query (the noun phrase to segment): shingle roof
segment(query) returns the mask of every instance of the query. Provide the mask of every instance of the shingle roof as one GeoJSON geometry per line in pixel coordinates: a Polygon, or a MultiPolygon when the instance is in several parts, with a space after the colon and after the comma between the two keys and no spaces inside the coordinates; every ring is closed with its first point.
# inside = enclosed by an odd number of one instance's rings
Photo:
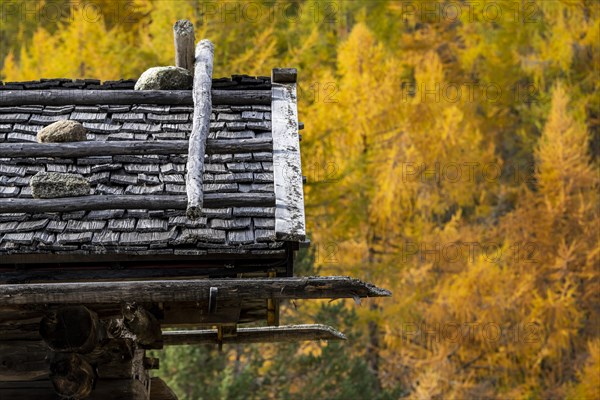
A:
{"type": "MultiPolygon", "coordinates": [[[[0,255],[52,253],[57,254],[91,254],[196,255],[235,254],[283,256],[284,242],[275,240],[275,207],[227,207],[206,209],[199,220],[188,220],[184,210],[112,210],[30,214],[20,213],[0,213],[0,255]]],[[[88,131],[88,141],[151,140],[185,140],[190,136],[193,106],[177,105],[137,104],[133,105],[85,105],[45,106],[31,105],[0,107],[0,143],[35,142],[38,130],[56,121],[66,119],[80,121],[88,131]]],[[[29,179],[39,171],[77,173],[88,179],[92,187],[90,194],[123,195],[185,194],[186,154],[156,155],[122,155],[75,158],[0,158],[0,198],[31,198],[29,179]]],[[[274,193],[272,152],[212,154],[205,157],[204,193],[274,193]]],[[[236,140],[246,138],[271,138],[271,107],[267,105],[215,105],[211,117],[209,139],[236,140]]],[[[1,85],[0,89],[133,89],[134,80],[109,81],[102,84],[96,80],[73,81],[60,79],[29,82],[14,82],[1,85]]],[[[212,87],[222,89],[265,89],[271,86],[269,78],[239,75],[229,79],[215,79],[212,87]]]]}

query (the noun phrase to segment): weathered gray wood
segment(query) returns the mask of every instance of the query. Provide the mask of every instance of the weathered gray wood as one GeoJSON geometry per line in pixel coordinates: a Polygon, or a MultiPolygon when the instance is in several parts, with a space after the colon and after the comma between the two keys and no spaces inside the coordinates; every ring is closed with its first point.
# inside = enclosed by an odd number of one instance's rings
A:
{"type": "MultiPolygon", "coordinates": [[[[281,240],[300,241],[304,240],[306,235],[303,186],[299,142],[296,83],[272,83],[272,111],[273,159],[273,166],[276,202],[276,215],[275,227],[276,237],[281,240]]],[[[272,78],[275,82],[275,69],[272,78]]]]}
{"type": "MultiPolygon", "coordinates": [[[[68,158],[102,156],[121,155],[156,154],[186,154],[188,149],[188,140],[166,140],[164,141],[135,141],[101,142],[93,141],[58,143],[0,143],[0,156],[5,157],[57,157],[68,158]]],[[[256,139],[222,140],[208,139],[206,145],[206,154],[225,154],[268,151],[272,151],[272,141],[268,139],[256,139]]]]}
{"type": "MultiPolygon", "coordinates": [[[[223,344],[250,343],[314,341],[321,340],[346,340],[346,335],[329,326],[317,324],[311,324],[309,325],[273,326],[263,327],[238,328],[236,336],[223,338],[223,344]]],[[[218,343],[217,329],[210,329],[208,330],[192,330],[170,331],[163,332],[163,340],[166,345],[185,345],[214,344],[218,343]]]]}
{"type": "Polygon", "coordinates": [[[209,40],[202,39],[196,47],[196,53],[193,91],[194,109],[192,128],[189,141],[186,181],[186,189],[188,202],[186,214],[191,219],[197,219],[203,206],[203,182],[204,160],[207,138],[210,126],[210,120],[212,109],[211,94],[214,46],[209,40]]]}
{"type": "MultiPolygon", "coordinates": [[[[56,90],[6,90],[0,91],[0,106],[35,105],[94,105],[99,104],[106,105],[117,104],[121,105],[140,104],[193,105],[192,90],[146,90],[142,91],[136,90],[56,90]]],[[[211,90],[213,105],[271,105],[271,90],[211,90]]]]}
{"type": "MultiPolygon", "coordinates": [[[[174,209],[183,210],[187,208],[187,196],[150,195],[146,196],[136,195],[111,196],[95,195],[78,197],[47,199],[8,198],[0,199],[0,213],[18,213],[27,212],[31,213],[44,212],[62,212],[116,209],[142,209],[153,210],[174,209]]],[[[270,193],[209,193],[204,195],[204,206],[209,208],[213,207],[254,206],[271,207],[275,205],[275,196],[270,193]]]]}
{"type": "Polygon", "coordinates": [[[59,304],[103,304],[129,302],[143,303],[148,302],[199,301],[208,300],[210,287],[218,287],[219,299],[285,299],[350,298],[391,296],[389,291],[359,280],[346,277],[333,276],[327,277],[280,278],[233,279],[208,279],[107,282],[55,283],[31,284],[14,284],[0,285],[0,305],[17,304],[38,304],[42,303],[59,304]]]}
{"type": "Polygon", "coordinates": [[[174,34],[175,56],[175,66],[186,69],[191,73],[194,74],[194,51],[195,37],[193,24],[189,20],[185,19],[183,20],[179,20],[175,23],[173,28],[174,34]]]}
{"type": "Polygon", "coordinates": [[[272,70],[272,83],[297,83],[297,68],[276,68],[272,70]]]}

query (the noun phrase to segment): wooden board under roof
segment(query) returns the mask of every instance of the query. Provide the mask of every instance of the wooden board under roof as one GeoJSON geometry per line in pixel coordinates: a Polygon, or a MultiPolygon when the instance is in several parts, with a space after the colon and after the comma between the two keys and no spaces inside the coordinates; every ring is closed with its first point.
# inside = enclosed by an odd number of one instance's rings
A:
{"type": "Polygon", "coordinates": [[[296,82],[289,82],[289,74],[285,74],[287,83],[276,82],[276,77],[280,75],[278,69],[274,69],[272,84],[272,107],[273,163],[276,204],[275,219],[275,230],[277,239],[295,241],[301,241],[305,239],[306,234],[304,208],[304,202],[298,127],[296,82]]]}

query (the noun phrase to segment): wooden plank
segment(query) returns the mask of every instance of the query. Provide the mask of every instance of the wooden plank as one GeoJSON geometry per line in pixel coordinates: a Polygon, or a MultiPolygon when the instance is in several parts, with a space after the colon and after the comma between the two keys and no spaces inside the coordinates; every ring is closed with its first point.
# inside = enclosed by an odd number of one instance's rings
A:
{"type": "Polygon", "coordinates": [[[192,128],[189,141],[186,181],[186,189],[188,202],[186,214],[191,219],[197,219],[203,206],[203,182],[204,160],[207,138],[210,126],[210,120],[212,109],[211,94],[214,47],[210,40],[202,39],[196,47],[195,67],[193,88],[194,110],[192,128]]]}
{"type": "MultiPolygon", "coordinates": [[[[111,379],[109,380],[98,380],[95,388],[91,394],[86,400],[148,400],[148,390],[142,382],[138,380],[126,379],[111,379]]],[[[22,382],[0,382],[0,399],[13,400],[29,399],[42,400],[59,400],[64,398],[55,393],[52,385],[49,380],[40,380],[42,381],[22,382]]]]}
{"type": "Polygon", "coordinates": [[[306,235],[303,188],[299,141],[296,87],[296,83],[272,83],[272,124],[273,146],[273,166],[276,202],[276,222],[275,230],[277,239],[293,241],[301,241],[305,239],[306,235]]]}
{"type": "MultiPolygon", "coordinates": [[[[347,340],[346,336],[342,333],[330,326],[315,324],[308,324],[306,325],[274,326],[243,328],[238,328],[236,336],[223,338],[223,344],[230,344],[247,343],[282,342],[315,341],[322,340],[347,340]]],[[[218,344],[217,329],[210,329],[208,330],[192,330],[170,331],[163,332],[163,341],[165,345],[185,345],[214,344],[218,344]]]]}
{"type": "Polygon", "coordinates": [[[175,23],[173,28],[174,34],[175,56],[175,66],[186,69],[191,73],[194,74],[194,48],[195,38],[193,25],[187,18],[182,20],[179,20],[175,23]]]}
{"type": "MultiPolygon", "coordinates": [[[[192,90],[86,90],[82,89],[70,90],[52,89],[54,90],[6,90],[0,91],[0,106],[43,105],[57,106],[62,105],[95,105],[99,104],[106,105],[116,104],[120,105],[139,104],[193,105],[192,90]]],[[[235,90],[211,90],[213,105],[271,105],[271,90],[235,90]]]]}
{"type": "MultiPolygon", "coordinates": [[[[157,210],[172,209],[183,210],[187,208],[187,196],[147,195],[124,195],[120,196],[98,195],[91,195],[78,197],[47,199],[7,198],[0,199],[0,213],[45,212],[62,212],[116,209],[136,209],[157,210]]],[[[275,195],[270,193],[206,193],[204,197],[204,206],[209,208],[214,207],[219,208],[241,206],[252,206],[271,207],[275,205],[275,195]]]]}
{"type": "Polygon", "coordinates": [[[158,378],[151,378],[150,391],[150,400],[179,400],[175,394],[162,379],[158,378]]]}
{"type": "MultiPolygon", "coordinates": [[[[101,156],[124,155],[167,154],[186,154],[188,150],[188,140],[166,140],[164,141],[130,141],[108,142],[89,141],[81,142],[51,143],[0,143],[0,154],[4,157],[54,157],[71,158],[101,156]]],[[[272,151],[272,141],[268,139],[256,139],[222,140],[208,139],[206,145],[206,154],[223,154],[272,151]]]]}
{"type": "Polygon", "coordinates": [[[58,304],[104,304],[130,302],[142,303],[147,302],[201,301],[208,299],[211,286],[218,288],[218,299],[234,299],[242,301],[248,299],[302,299],[375,297],[390,296],[391,292],[360,280],[348,277],[333,276],[325,277],[233,279],[207,279],[105,282],[15,284],[0,285],[0,305],[20,305],[45,303],[58,304]]]}
{"type": "MultiPolygon", "coordinates": [[[[26,381],[38,379],[48,376],[48,372],[49,364],[46,358],[49,352],[49,350],[42,341],[4,341],[0,343],[0,382],[11,381],[26,381]]],[[[0,398],[3,398],[2,393],[0,390],[0,398]]]]}
{"type": "MultiPolygon", "coordinates": [[[[23,381],[19,382],[4,382],[0,381],[0,399],[15,400],[25,399],[46,400],[61,400],[61,398],[55,391],[50,381],[46,379],[46,380],[33,381],[27,382],[23,381]]],[[[111,400],[115,400],[112,397],[111,400]]]]}

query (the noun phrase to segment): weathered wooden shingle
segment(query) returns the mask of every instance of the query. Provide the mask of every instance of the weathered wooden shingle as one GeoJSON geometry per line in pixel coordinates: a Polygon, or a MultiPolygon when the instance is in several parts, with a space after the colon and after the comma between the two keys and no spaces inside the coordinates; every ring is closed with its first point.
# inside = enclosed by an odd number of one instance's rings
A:
{"type": "Polygon", "coordinates": [[[18,222],[11,221],[13,222],[0,222],[0,234],[3,233],[8,233],[15,232],[18,224],[18,222]]]}
{"type": "Polygon", "coordinates": [[[207,229],[183,229],[177,239],[178,242],[187,243],[194,243],[198,241],[202,242],[223,243],[226,241],[226,232],[221,230],[207,229]]]}
{"type": "Polygon", "coordinates": [[[65,232],[98,232],[103,230],[106,225],[106,221],[100,220],[79,221],[73,220],[69,220],[66,227],[65,232]]]}
{"type": "Polygon", "coordinates": [[[109,230],[121,232],[121,231],[126,232],[133,231],[135,228],[136,224],[136,220],[132,218],[128,218],[130,219],[118,219],[110,220],[108,224],[108,228],[109,230]]]}
{"type": "Polygon", "coordinates": [[[14,230],[17,232],[23,232],[40,230],[42,229],[48,224],[49,220],[47,219],[42,219],[38,220],[31,220],[20,222],[16,229],[14,230]]]}
{"type": "Polygon", "coordinates": [[[29,245],[33,243],[34,232],[26,232],[24,233],[8,233],[3,236],[0,240],[0,242],[7,242],[16,244],[20,244],[29,245]]]}
{"type": "Polygon", "coordinates": [[[61,114],[57,115],[32,115],[29,121],[29,123],[33,124],[42,125],[48,125],[55,122],[68,119],[68,114],[61,114]]]}
{"type": "Polygon", "coordinates": [[[225,219],[215,219],[210,220],[210,227],[214,229],[223,230],[244,229],[249,227],[251,222],[250,218],[225,219]]]}
{"type": "Polygon", "coordinates": [[[142,113],[130,112],[132,113],[126,112],[124,113],[113,113],[111,116],[112,121],[119,122],[144,122],[145,120],[145,115],[142,113]]]}
{"type": "Polygon", "coordinates": [[[144,232],[161,231],[159,232],[167,231],[168,227],[168,224],[166,220],[158,219],[141,219],[137,221],[136,230],[138,232],[144,232]]]}
{"type": "Polygon", "coordinates": [[[231,231],[227,232],[227,236],[229,243],[236,245],[249,244],[254,242],[254,231],[251,229],[245,229],[243,230],[239,230],[231,231]]]}
{"type": "Polygon", "coordinates": [[[119,245],[120,234],[119,232],[115,232],[108,230],[104,230],[104,231],[93,234],[92,243],[96,245],[119,245]]]}
{"type": "Polygon", "coordinates": [[[169,242],[175,239],[177,233],[175,229],[170,230],[172,231],[160,232],[150,232],[146,233],[130,232],[126,232],[121,234],[120,243],[123,245],[139,245],[141,246],[148,245],[155,242],[169,242]]]}
{"type": "Polygon", "coordinates": [[[20,123],[28,121],[31,115],[30,114],[18,113],[8,113],[4,114],[0,114],[0,123],[20,123]]]}
{"type": "Polygon", "coordinates": [[[20,193],[20,189],[19,187],[9,186],[0,186],[0,198],[4,198],[6,197],[10,198],[15,197],[20,193]]]}
{"type": "Polygon", "coordinates": [[[87,243],[91,241],[93,234],[92,232],[84,232],[82,233],[64,233],[56,235],[56,239],[57,243],[62,244],[76,244],[87,243]]]}

